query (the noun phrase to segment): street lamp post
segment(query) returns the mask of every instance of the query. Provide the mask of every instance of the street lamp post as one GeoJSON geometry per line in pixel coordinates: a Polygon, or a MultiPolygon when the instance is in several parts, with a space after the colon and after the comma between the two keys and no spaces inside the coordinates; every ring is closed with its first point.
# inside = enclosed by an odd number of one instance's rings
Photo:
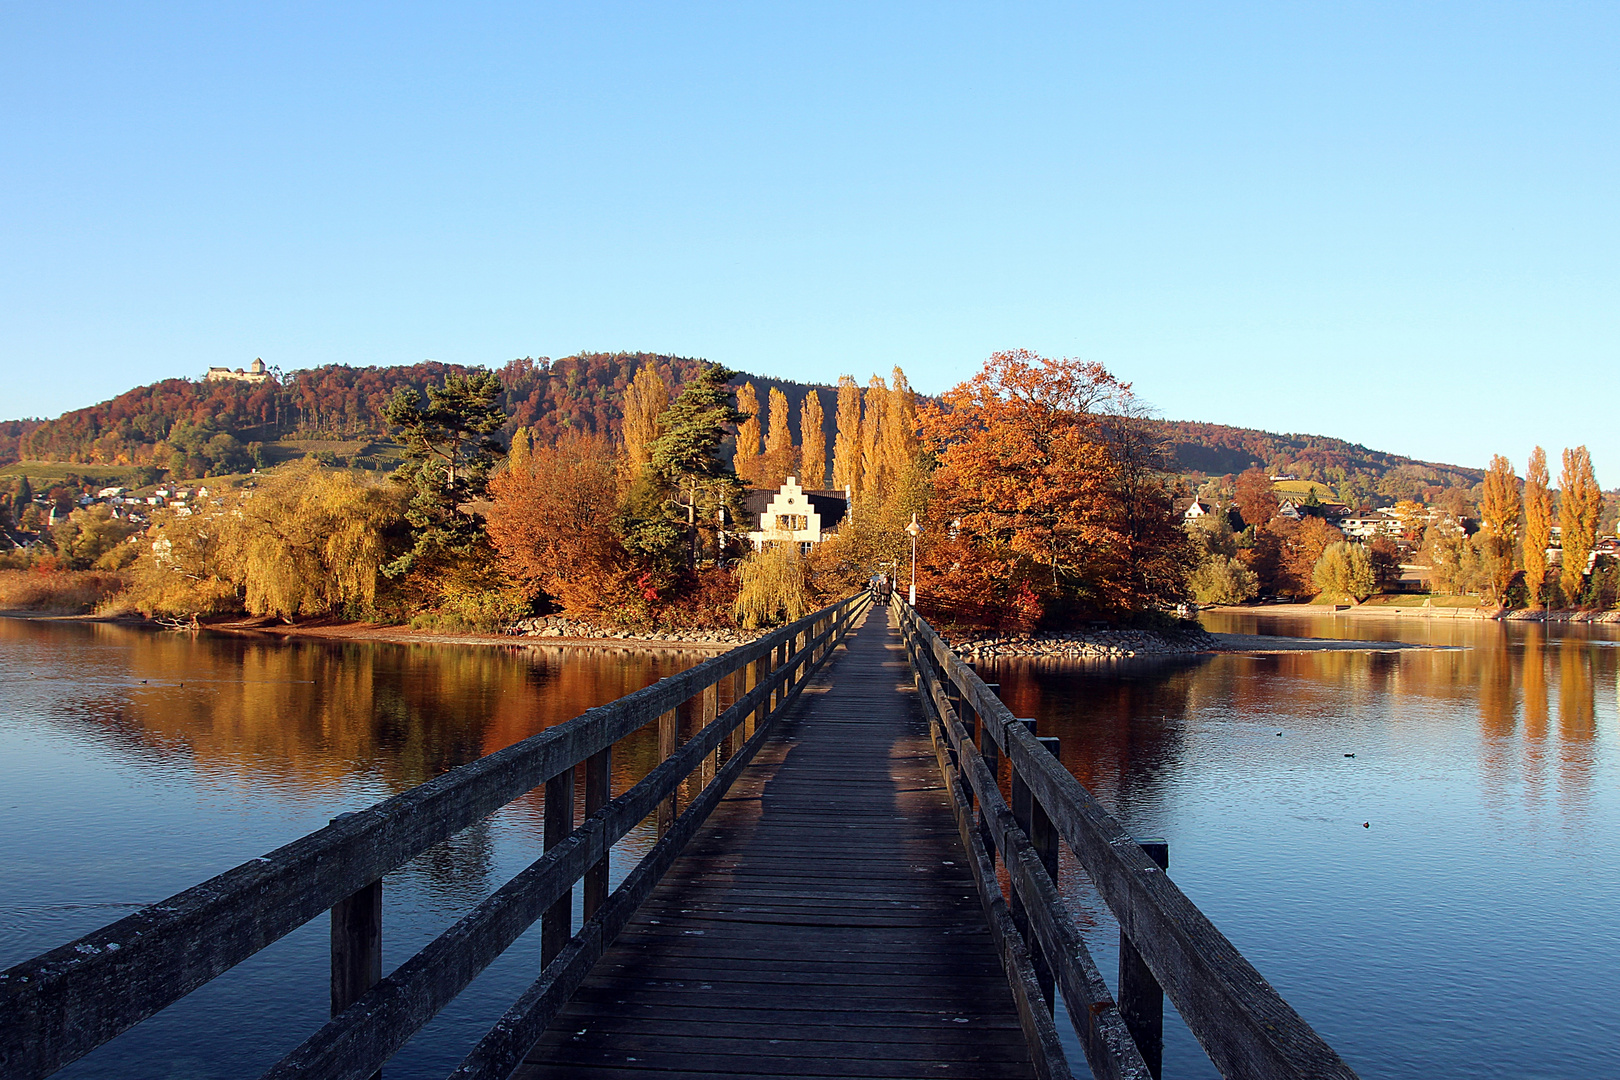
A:
{"type": "Polygon", "coordinates": [[[916,550],[917,538],[921,531],[914,511],[911,521],[906,530],[911,539],[911,554],[912,558],[911,581],[909,592],[909,604],[914,608],[916,603],[916,550]]]}

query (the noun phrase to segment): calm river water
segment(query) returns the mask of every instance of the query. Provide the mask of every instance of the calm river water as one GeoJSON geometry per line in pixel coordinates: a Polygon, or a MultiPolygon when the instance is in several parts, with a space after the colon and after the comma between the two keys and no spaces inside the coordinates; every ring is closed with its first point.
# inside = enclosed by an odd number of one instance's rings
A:
{"type": "MultiPolygon", "coordinates": [[[[1441,652],[1236,655],[1082,668],[1003,663],[989,671],[1015,710],[1063,738],[1063,761],[1135,832],[1169,839],[1172,877],[1363,1077],[1620,1077],[1620,750],[1615,716],[1620,632],[1496,623],[1210,617],[1211,629],[1429,641],[1462,648],[1441,652]]],[[[25,959],[377,800],[687,666],[694,655],[287,642],[141,632],[115,626],[0,620],[0,968],[25,959]]],[[[61,1074],[69,1077],[194,1078],[256,1075],[326,1018],[326,925],[319,919],[61,1074]]],[[[538,799],[519,802],[387,878],[384,968],[397,964],[539,853],[538,799]]],[[[390,1076],[441,1076],[534,975],[539,945],[531,933],[396,1058],[390,1076]]],[[[1164,1075],[1176,1079],[1215,1075],[1189,1036],[1170,1018],[1164,1075]]],[[[1115,929],[1089,901],[1081,911],[1105,972],[1112,973],[1115,929]]],[[[649,767],[651,741],[616,755],[616,790],[649,767]]]]}

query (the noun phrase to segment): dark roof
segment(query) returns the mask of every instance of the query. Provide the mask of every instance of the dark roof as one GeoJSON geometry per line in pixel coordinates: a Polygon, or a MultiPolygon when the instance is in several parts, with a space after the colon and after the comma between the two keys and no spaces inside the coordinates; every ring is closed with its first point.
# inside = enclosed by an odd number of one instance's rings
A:
{"type": "MultiPolygon", "coordinates": [[[[814,490],[805,493],[812,507],[819,517],[823,531],[836,527],[846,514],[848,507],[842,490],[814,490]]],[[[760,517],[779,493],[780,489],[767,489],[749,488],[742,499],[744,511],[750,516],[752,528],[760,528],[760,517]]]]}

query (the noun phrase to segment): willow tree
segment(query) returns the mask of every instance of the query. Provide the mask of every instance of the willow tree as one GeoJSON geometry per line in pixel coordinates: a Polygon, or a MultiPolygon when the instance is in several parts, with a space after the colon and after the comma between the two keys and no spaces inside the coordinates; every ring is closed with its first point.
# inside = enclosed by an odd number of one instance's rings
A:
{"type": "Polygon", "coordinates": [[[737,410],[744,418],[737,426],[734,460],[734,472],[748,485],[758,485],[760,481],[762,424],[760,407],[756,390],[751,382],[747,382],[736,394],[737,410]]]}
{"type": "Polygon", "coordinates": [[[376,597],[378,576],[388,553],[388,533],[401,514],[397,492],[348,472],[323,469],[311,459],[267,474],[256,489],[243,493],[230,514],[221,517],[224,561],[243,590],[243,604],[251,614],[283,617],[340,613],[357,616],[367,614],[376,597]]]}
{"type": "Polygon", "coordinates": [[[769,390],[769,425],[766,436],[766,446],[761,474],[763,487],[776,488],[782,486],[794,464],[794,447],[790,425],[790,406],[785,393],[776,387],[769,390]]]}
{"type": "Polygon", "coordinates": [[[773,544],[751,554],[738,566],[739,590],[734,606],[734,615],[743,627],[749,629],[792,621],[809,613],[813,608],[811,594],[806,585],[806,561],[794,544],[773,544]]]}
{"type": "Polygon", "coordinates": [[[1560,579],[1566,602],[1573,606],[1581,598],[1588,560],[1596,542],[1597,531],[1602,512],[1602,493],[1595,479],[1589,453],[1585,445],[1563,451],[1560,481],[1559,515],[1563,550],[1560,579]]]}
{"type": "Polygon", "coordinates": [[[1552,504],[1545,453],[1538,445],[1531,454],[1526,473],[1523,498],[1523,563],[1531,602],[1545,601],[1545,581],[1547,570],[1546,552],[1551,540],[1552,504]]]}
{"type": "Polygon", "coordinates": [[[1501,455],[1494,455],[1484,478],[1479,512],[1486,529],[1482,545],[1487,558],[1493,599],[1499,602],[1503,599],[1514,573],[1522,512],[1518,479],[1509,460],[1501,455]]]}
{"type": "Polygon", "coordinates": [[[799,470],[800,485],[807,490],[818,490],[824,488],[826,481],[826,442],[824,428],[824,415],[817,389],[812,388],[806,395],[800,411],[800,426],[801,440],[799,470]]]}
{"type": "Polygon", "coordinates": [[[625,450],[627,471],[633,476],[639,473],[651,460],[650,446],[664,433],[658,420],[668,408],[670,399],[667,385],[651,363],[647,363],[638,372],[624,393],[622,434],[625,450]]]}
{"type": "Polygon", "coordinates": [[[852,493],[859,488],[860,457],[862,442],[862,417],[860,389],[852,375],[840,375],[838,383],[832,484],[836,488],[848,488],[852,493]]]}

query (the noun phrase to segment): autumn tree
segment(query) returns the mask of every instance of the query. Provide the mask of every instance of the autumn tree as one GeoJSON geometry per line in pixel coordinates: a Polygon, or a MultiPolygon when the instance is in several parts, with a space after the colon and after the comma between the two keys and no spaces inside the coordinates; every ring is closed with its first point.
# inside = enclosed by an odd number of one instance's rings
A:
{"type": "Polygon", "coordinates": [[[836,422],[832,481],[834,488],[847,488],[853,493],[859,489],[860,458],[863,441],[861,398],[859,386],[851,375],[841,375],[838,380],[836,422]]]}
{"type": "Polygon", "coordinates": [[[919,445],[917,399],[901,368],[896,365],[892,371],[887,401],[884,414],[885,426],[881,434],[882,442],[883,474],[892,479],[898,478],[916,457],[919,445]]]}
{"type": "Polygon", "coordinates": [[[621,488],[612,448],[603,435],[574,432],[562,435],[555,445],[536,447],[525,463],[514,458],[509,469],[490,481],[493,502],[488,517],[488,531],[509,575],[532,597],[542,592],[553,599],[571,616],[593,615],[614,599],[614,576],[626,568],[627,558],[616,528],[621,488]]]}
{"type": "Polygon", "coordinates": [[[1561,564],[1560,581],[1566,601],[1573,607],[1581,598],[1589,557],[1595,545],[1598,525],[1603,509],[1601,491],[1595,479],[1589,453],[1585,445],[1563,451],[1560,480],[1559,513],[1563,551],[1561,564]]]}
{"type": "Polygon", "coordinates": [[[736,393],[737,411],[744,417],[737,425],[734,460],[733,465],[734,471],[743,482],[751,486],[764,486],[761,475],[762,469],[761,455],[762,415],[756,390],[750,380],[736,393]]]}
{"type": "Polygon", "coordinates": [[[801,443],[799,473],[800,485],[807,490],[819,490],[824,488],[826,483],[826,445],[823,410],[818,390],[812,388],[807,393],[800,411],[800,423],[801,443]]]}
{"type": "Polygon", "coordinates": [[[1233,500],[1246,526],[1265,527],[1277,513],[1279,504],[1273,483],[1263,469],[1255,467],[1242,472],[1237,478],[1233,500]]]}
{"type": "Polygon", "coordinates": [[[284,618],[339,613],[359,618],[369,613],[376,598],[379,573],[389,553],[389,535],[401,512],[399,491],[349,472],[330,470],[309,459],[266,474],[257,487],[237,497],[230,513],[221,517],[225,564],[233,581],[241,587],[244,605],[250,613],[284,618]]]}
{"type": "Polygon", "coordinates": [[[484,539],[482,520],[462,507],[485,494],[489,472],[504,448],[491,436],[507,419],[497,400],[502,388],[498,377],[490,372],[448,376],[442,387],[428,387],[426,402],[416,390],[403,386],[386,405],[385,416],[404,442],[404,461],[392,476],[412,494],[405,515],[412,531],[412,547],[384,568],[391,577],[407,573],[421,561],[438,562],[469,556],[484,539]]]}
{"type": "Polygon", "coordinates": [[[1538,445],[1532,452],[1526,472],[1523,499],[1523,562],[1531,603],[1546,603],[1547,550],[1551,542],[1552,504],[1545,453],[1538,445]]]}
{"type": "Polygon", "coordinates": [[[127,540],[140,529],[126,519],[115,518],[110,507],[101,504],[75,509],[51,530],[51,539],[59,559],[68,569],[79,570],[96,569],[114,571],[122,569],[135,559],[139,551],[127,540]]]}
{"type": "MultiPolygon", "coordinates": [[[[929,516],[950,524],[955,534],[932,544],[935,573],[930,586],[949,596],[1026,613],[1035,620],[1065,621],[1087,613],[1124,613],[1180,598],[1185,592],[1185,575],[1160,577],[1147,593],[1120,554],[1131,543],[1120,508],[1122,463],[1104,425],[1108,419],[1135,404],[1129,390],[1098,364],[1043,357],[1021,350],[994,354],[977,376],[949,391],[922,412],[924,439],[939,464],[933,476],[936,503],[929,516]]],[[[1167,497],[1159,505],[1172,529],[1180,566],[1190,562],[1191,546],[1170,518],[1167,497]]]]}
{"type": "Polygon", "coordinates": [[[647,363],[638,372],[624,393],[622,430],[627,472],[633,476],[648,464],[651,458],[650,447],[663,433],[658,420],[669,407],[669,389],[653,364],[647,363]]]}
{"type": "Polygon", "coordinates": [[[888,423],[889,391],[886,383],[881,377],[873,375],[863,396],[861,461],[857,499],[865,499],[871,496],[881,496],[888,481],[885,439],[888,423]]]}
{"type": "Polygon", "coordinates": [[[1371,596],[1375,588],[1375,575],[1368,552],[1363,546],[1340,540],[1328,545],[1313,566],[1312,578],[1316,587],[1321,593],[1334,598],[1345,598],[1362,601],[1371,596]]]}
{"type": "Polygon", "coordinates": [[[1518,479],[1509,460],[1501,455],[1494,455],[1483,481],[1480,505],[1480,515],[1484,526],[1482,544],[1489,566],[1491,598],[1498,603],[1503,599],[1515,571],[1515,557],[1518,547],[1520,523],[1522,514],[1518,479]]]}
{"type": "Polygon", "coordinates": [[[762,487],[777,488],[783,484],[794,466],[794,447],[790,425],[790,407],[787,397],[781,389],[773,387],[769,393],[769,424],[766,436],[766,445],[762,471],[762,487]]]}
{"type": "Polygon", "coordinates": [[[1258,576],[1239,559],[1236,541],[1226,514],[1213,512],[1186,523],[1184,528],[1192,542],[1194,560],[1188,583],[1196,602],[1202,605],[1243,603],[1259,594],[1258,576]]]}
{"type": "Polygon", "coordinates": [[[762,550],[750,553],[736,568],[740,584],[734,607],[734,614],[740,625],[749,629],[789,622],[807,615],[815,607],[806,584],[806,561],[795,544],[770,544],[762,550]]]}

